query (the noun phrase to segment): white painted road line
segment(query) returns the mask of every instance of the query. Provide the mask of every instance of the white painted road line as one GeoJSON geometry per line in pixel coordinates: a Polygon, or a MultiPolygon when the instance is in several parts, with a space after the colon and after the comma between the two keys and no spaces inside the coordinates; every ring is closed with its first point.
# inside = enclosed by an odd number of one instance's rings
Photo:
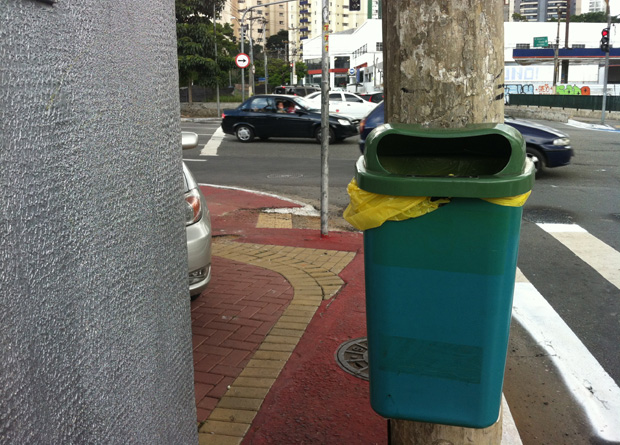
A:
{"type": "Polygon", "coordinates": [[[203,148],[200,153],[200,156],[218,156],[218,149],[224,136],[225,136],[223,132],[221,127],[218,128],[213,134],[211,138],[207,144],[203,148]]]}
{"type": "Polygon", "coordinates": [[[604,131],[616,131],[614,132],[620,131],[609,125],[603,124],[597,124],[585,123],[569,119],[567,125],[579,128],[595,130],[604,131]]]}
{"type": "Polygon", "coordinates": [[[606,440],[614,442],[620,441],[620,388],[557,313],[531,283],[527,282],[521,273],[519,272],[514,294],[513,317],[525,328],[538,344],[542,348],[548,353],[575,399],[582,406],[595,434],[606,440]]]}
{"type": "Polygon", "coordinates": [[[564,245],[616,287],[620,289],[620,253],[608,245],[598,239],[579,226],[574,224],[539,224],[537,225],[550,234],[564,245]]]}

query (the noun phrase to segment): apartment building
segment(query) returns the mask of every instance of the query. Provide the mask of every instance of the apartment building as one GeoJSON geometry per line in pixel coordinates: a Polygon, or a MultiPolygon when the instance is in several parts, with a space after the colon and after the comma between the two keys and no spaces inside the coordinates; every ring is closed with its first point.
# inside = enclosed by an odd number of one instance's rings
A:
{"type": "Polygon", "coordinates": [[[241,34],[241,25],[240,20],[244,18],[246,29],[246,36],[251,35],[253,41],[261,45],[262,40],[276,34],[282,30],[288,30],[289,26],[288,17],[288,5],[283,3],[261,7],[264,4],[270,3],[275,0],[227,0],[221,14],[220,21],[231,25],[234,31],[234,35],[239,39],[241,34]]]}
{"type": "MultiPolygon", "coordinates": [[[[321,35],[322,31],[323,0],[297,0],[288,4],[290,29],[289,38],[292,44],[291,51],[295,51],[293,58],[301,60],[303,53],[303,46],[304,42],[321,35]]],[[[329,35],[357,29],[368,19],[381,19],[381,0],[360,0],[360,11],[353,11],[349,9],[350,0],[329,0],[329,35]]]]}
{"type": "MultiPolygon", "coordinates": [[[[530,22],[546,22],[557,18],[560,13],[563,19],[567,11],[572,15],[578,15],[584,12],[582,5],[582,0],[523,0],[515,2],[514,11],[524,17],[530,22]]],[[[589,0],[584,1],[589,3],[589,0]]]]}

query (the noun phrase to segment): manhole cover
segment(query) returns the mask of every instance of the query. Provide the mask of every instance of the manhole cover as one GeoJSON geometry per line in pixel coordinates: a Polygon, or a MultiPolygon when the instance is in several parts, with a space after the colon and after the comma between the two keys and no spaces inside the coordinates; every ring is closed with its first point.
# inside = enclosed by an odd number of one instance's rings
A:
{"type": "Polygon", "coordinates": [[[347,372],[355,376],[369,381],[368,348],[367,338],[364,337],[347,341],[340,346],[336,353],[336,360],[338,365],[347,372]]]}

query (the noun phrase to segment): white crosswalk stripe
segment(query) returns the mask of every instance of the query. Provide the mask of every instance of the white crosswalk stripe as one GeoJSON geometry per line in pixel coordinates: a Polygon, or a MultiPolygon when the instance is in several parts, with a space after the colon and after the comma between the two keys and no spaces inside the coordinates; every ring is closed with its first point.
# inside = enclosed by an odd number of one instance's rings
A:
{"type": "Polygon", "coordinates": [[[586,230],[575,224],[541,224],[537,225],[558,240],[615,286],[620,289],[620,253],[590,234],[586,230]]]}
{"type": "Polygon", "coordinates": [[[223,132],[221,127],[218,127],[216,131],[215,131],[207,144],[203,148],[200,153],[200,156],[218,156],[218,149],[224,136],[225,136],[223,132]]]}
{"type": "MultiPolygon", "coordinates": [[[[539,346],[545,350],[558,369],[568,389],[584,410],[595,432],[600,438],[614,442],[620,442],[620,388],[576,335],[547,301],[518,269],[513,306],[513,316],[518,323],[525,328],[539,346]]],[[[620,254],[612,248],[576,225],[538,224],[542,229],[551,234],[566,247],[573,251],[577,256],[596,270],[606,279],[618,287],[620,280],[618,269],[620,262],[620,254]]]]}

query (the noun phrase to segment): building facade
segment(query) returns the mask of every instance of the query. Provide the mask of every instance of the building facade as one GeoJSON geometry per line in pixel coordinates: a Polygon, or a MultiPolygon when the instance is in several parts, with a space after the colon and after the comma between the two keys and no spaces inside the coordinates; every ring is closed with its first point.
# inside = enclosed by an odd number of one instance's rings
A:
{"type": "Polygon", "coordinates": [[[244,19],[246,27],[245,34],[248,39],[250,36],[253,41],[259,44],[271,36],[278,34],[281,30],[289,30],[288,13],[287,15],[288,5],[283,3],[261,7],[261,5],[272,2],[269,0],[228,0],[225,5],[218,20],[224,23],[229,23],[233,29],[235,37],[240,39],[241,33],[241,19],[244,19]]]}
{"type": "MultiPolygon", "coordinates": [[[[524,17],[529,22],[546,22],[552,20],[557,20],[558,16],[564,18],[567,13],[571,15],[578,15],[588,11],[584,11],[582,5],[582,0],[520,0],[515,3],[514,8],[514,12],[519,14],[524,17]]],[[[588,2],[591,0],[584,0],[588,2]]]]}
{"type": "MultiPolygon", "coordinates": [[[[513,58],[513,50],[521,48],[534,48],[534,38],[546,37],[549,43],[555,42],[558,35],[562,36],[560,47],[564,48],[565,24],[534,22],[530,23],[512,22],[504,24],[504,49],[506,94],[515,93],[540,94],[584,94],[601,95],[604,73],[603,56],[596,60],[586,57],[576,57],[569,62],[568,84],[554,86],[554,61],[534,62],[525,66],[513,58]]],[[[330,88],[345,88],[360,92],[384,89],[383,80],[383,48],[381,20],[369,20],[356,30],[330,35],[329,43],[330,75],[330,88]]],[[[599,23],[571,23],[569,27],[569,48],[585,48],[598,49],[601,29],[604,25],[599,23]]],[[[320,65],[322,40],[320,36],[308,40],[304,45],[304,53],[303,58],[309,69],[308,82],[319,83],[322,74],[320,65]]],[[[614,59],[609,70],[609,94],[620,95],[620,67],[614,59]]],[[[620,34],[612,33],[611,43],[620,41],[620,34]]]]}

